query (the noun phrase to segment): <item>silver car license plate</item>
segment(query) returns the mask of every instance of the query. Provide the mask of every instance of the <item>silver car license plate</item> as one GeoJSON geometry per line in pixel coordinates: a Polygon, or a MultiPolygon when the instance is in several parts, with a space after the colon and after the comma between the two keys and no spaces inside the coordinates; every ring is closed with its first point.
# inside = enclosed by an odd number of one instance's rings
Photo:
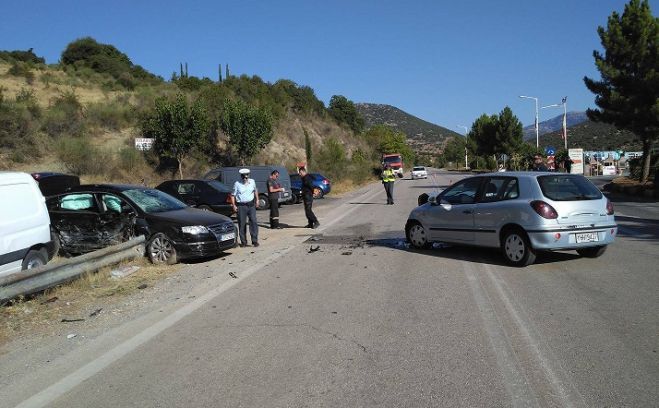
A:
{"type": "Polygon", "coordinates": [[[575,234],[576,242],[577,243],[597,242],[599,241],[598,234],[595,232],[590,232],[588,233],[579,233],[575,234]]]}
{"type": "Polygon", "coordinates": [[[233,239],[235,239],[235,233],[227,233],[229,234],[224,234],[220,235],[220,241],[225,241],[233,239]]]}

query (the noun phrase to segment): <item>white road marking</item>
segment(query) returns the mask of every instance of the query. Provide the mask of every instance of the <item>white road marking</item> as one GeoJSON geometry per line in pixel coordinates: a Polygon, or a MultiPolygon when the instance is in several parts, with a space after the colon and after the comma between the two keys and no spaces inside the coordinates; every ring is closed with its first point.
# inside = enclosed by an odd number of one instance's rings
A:
{"type": "Polygon", "coordinates": [[[540,406],[536,396],[527,379],[514,352],[513,347],[503,328],[502,324],[488,295],[478,278],[475,264],[468,261],[462,261],[463,268],[474,298],[482,317],[482,321],[486,331],[496,358],[497,364],[501,370],[505,386],[512,400],[512,406],[522,408],[540,406]]]}
{"type": "Polygon", "coordinates": [[[493,266],[488,264],[484,264],[487,275],[496,290],[498,295],[519,332],[522,336],[521,338],[531,351],[549,384],[562,405],[568,407],[582,407],[586,406],[583,398],[565,371],[559,366],[554,366],[551,361],[558,361],[553,357],[549,347],[539,340],[539,336],[535,335],[532,325],[522,317],[522,312],[520,312],[507,292],[504,288],[505,283],[500,278],[496,276],[493,266]]]}

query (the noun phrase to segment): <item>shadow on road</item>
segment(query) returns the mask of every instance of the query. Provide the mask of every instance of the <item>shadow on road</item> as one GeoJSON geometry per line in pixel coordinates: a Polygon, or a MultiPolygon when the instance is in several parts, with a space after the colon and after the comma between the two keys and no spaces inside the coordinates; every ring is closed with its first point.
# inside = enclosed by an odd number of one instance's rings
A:
{"type": "MultiPolygon", "coordinates": [[[[474,251],[474,247],[450,245],[438,243],[431,249],[425,250],[421,250],[409,247],[404,237],[400,238],[389,238],[365,240],[364,243],[370,246],[391,248],[411,253],[434,257],[501,266],[509,266],[504,260],[500,250],[489,248],[482,248],[478,247],[478,251],[474,251]]],[[[548,264],[573,260],[581,257],[575,252],[539,252],[535,264],[548,264]]]]}
{"type": "Polygon", "coordinates": [[[637,241],[659,241],[659,221],[650,219],[621,216],[616,215],[615,219],[618,224],[618,236],[637,241]]]}
{"type": "Polygon", "coordinates": [[[354,205],[387,205],[386,203],[380,202],[349,202],[349,204],[354,205]]]}

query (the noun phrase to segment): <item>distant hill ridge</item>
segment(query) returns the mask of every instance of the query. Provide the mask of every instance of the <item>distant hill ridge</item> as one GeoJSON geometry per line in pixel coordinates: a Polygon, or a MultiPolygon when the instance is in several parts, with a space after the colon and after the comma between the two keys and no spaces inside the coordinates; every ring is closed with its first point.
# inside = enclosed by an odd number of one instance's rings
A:
{"type": "Polygon", "coordinates": [[[460,136],[458,133],[419,118],[391,105],[368,103],[355,103],[357,110],[364,118],[366,127],[370,127],[383,124],[391,127],[406,134],[409,144],[416,153],[429,154],[435,154],[440,152],[448,140],[453,137],[460,136]]]}
{"type": "MultiPolygon", "coordinates": [[[[561,130],[563,121],[563,113],[545,121],[539,122],[538,131],[539,135],[543,135],[549,133],[561,130]]],[[[588,121],[588,118],[586,112],[572,111],[567,113],[567,124],[568,128],[579,124],[588,121]]],[[[534,125],[530,125],[523,128],[524,136],[524,140],[535,139],[535,130],[534,125]]]]}

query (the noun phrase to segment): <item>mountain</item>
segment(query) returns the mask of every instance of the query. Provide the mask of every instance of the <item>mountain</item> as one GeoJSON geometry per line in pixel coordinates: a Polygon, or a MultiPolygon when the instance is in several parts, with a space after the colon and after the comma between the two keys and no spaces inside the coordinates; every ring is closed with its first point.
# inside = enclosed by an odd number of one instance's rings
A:
{"type": "MultiPolygon", "coordinates": [[[[561,130],[563,121],[563,113],[553,118],[539,123],[538,130],[539,128],[539,135],[561,130]]],[[[567,124],[568,128],[579,124],[588,121],[586,112],[578,112],[575,111],[571,112],[567,112],[567,124]]],[[[524,127],[524,140],[535,139],[535,129],[533,125],[524,127]]]]}
{"type": "MultiPolygon", "coordinates": [[[[642,144],[635,134],[626,130],[620,130],[610,124],[588,121],[568,128],[568,148],[582,148],[587,151],[610,151],[614,150],[633,151],[642,151],[642,144]]],[[[564,142],[561,136],[562,130],[552,132],[542,135],[539,139],[539,143],[541,147],[551,146],[560,149],[564,146],[564,142]]]]}
{"type": "Polygon", "coordinates": [[[357,103],[356,106],[358,112],[364,117],[366,128],[376,125],[384,124],[404,133],[408,137],[408,142],[412,148],[417,153],[436,154],[440,152],[447,141],[452,138],[457,136],[462,137],[458,133],[416,117],[393,106],[384,104],[362,103],[357,103]]]}

